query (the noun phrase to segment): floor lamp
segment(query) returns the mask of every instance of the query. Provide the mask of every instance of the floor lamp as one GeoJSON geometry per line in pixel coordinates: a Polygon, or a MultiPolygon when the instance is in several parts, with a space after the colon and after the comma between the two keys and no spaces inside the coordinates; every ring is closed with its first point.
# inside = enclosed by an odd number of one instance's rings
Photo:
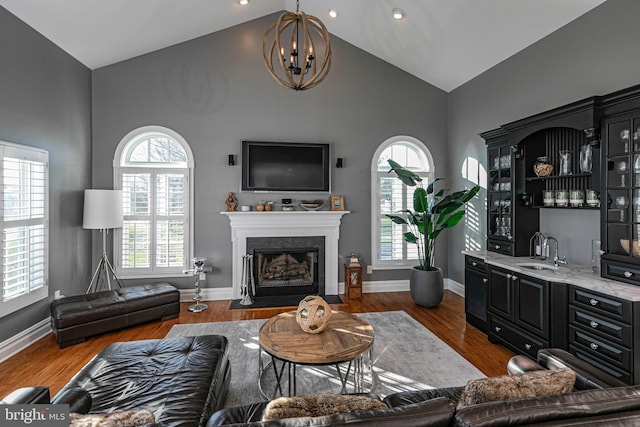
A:
{"type": "Polygon", "coordinates": [[[106,238],[109,229],[120,228],[123,226],[122,191],[118,190],[108,190],[86,189],[84,195],[84,208],[83,229],[99,229],[102,233],[102,255],[98,265],[94,273],[86,293],[88,294],[93,288],[97,293],[102,277],[102,281],[106,280],[108,288],[111,291],[111,276],[120,288],[123,286],[115,274],[114,270],[107,256],[106,249],[106,238]]]}

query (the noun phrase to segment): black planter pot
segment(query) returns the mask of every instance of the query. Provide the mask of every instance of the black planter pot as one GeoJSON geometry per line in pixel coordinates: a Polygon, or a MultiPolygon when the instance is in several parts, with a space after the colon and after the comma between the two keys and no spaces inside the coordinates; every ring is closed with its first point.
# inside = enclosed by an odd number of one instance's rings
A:
{"type": "Polygon", "coordinates": [[[434,270],[421,270],[415,267],[411,270],[410,279],[410,289],[413,300],[418,305],[425,307],[434,307],[440,304],[443,298],[443,274],[441,269],[436,267],[434,270]]]}

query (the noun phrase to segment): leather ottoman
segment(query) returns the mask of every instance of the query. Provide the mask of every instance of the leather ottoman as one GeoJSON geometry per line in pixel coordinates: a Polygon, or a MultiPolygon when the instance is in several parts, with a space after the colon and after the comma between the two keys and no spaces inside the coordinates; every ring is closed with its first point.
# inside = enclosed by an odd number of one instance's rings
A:
{"type": "Polygon", "coordinates": [[[220,335],[197,336],[110,343],[78,372],[50,401],[54,404],[68,404],[80,412],[99,413],[145,409],[153,412],[157,424],[166,427],[187,426],[191,427],[204,426],[212,413],[223,407],[228,391],[231,372],[228,357],[228,339],[220,335]]]}
{"type": "Polygon", "coordinates": [[[166,320],[178,317],[180,311],[179,292],[175,287],[167,283],[157,283],[121,288],[82,295],[65,297],[51,301],[51,325],[59,346],[64,347],[82,342],[88,337],[157,319],[166,320]]]}

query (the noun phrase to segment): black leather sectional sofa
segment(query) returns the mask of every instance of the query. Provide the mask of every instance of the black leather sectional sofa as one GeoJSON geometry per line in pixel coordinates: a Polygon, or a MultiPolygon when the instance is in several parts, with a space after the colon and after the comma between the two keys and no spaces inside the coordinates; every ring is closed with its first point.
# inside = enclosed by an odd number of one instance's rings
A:
{"type": "Polygon", "coordinates": [[[347,425],[392,427],[413,426],[523,426],[640,426],[640,386],[625,386],[616,379],[561,350],[546,349],[539,351],[537,363],[523,356],[515,356],[509,363],[509,371],[513,374],[542,369],[570,368],[576,372],[575,392],[545,397],[516,399],[477,404],[456,410],[455,405],[464,387],[454,387],[396,393],[383,398],[388,409],[261,422],[268,401],[214,411],[222,407],[227,394],[230,376],[226,338],[221,336],[199,336],[110,344],[88,364],[50,401],[47,387],[32,387],[18,390],[3,399],[2,403],[68,403],[73,412],[94,413],[139,409],[153,411],[158,426],[205,426],[210,427],[226,425],[273,426],[334,426],[347,425]]]}
{"type": "Polygon", "coordinates": [[[537,363],[523,356],[516,356],[509,362],[509,371],[514,374],[541,369],[572,368],[576,373],[575,392],[561,395],[535,398],[525,398],[478,404],[456,410],[455,406],[464,387],[455,387],[395,393],[383,399],[389,409],[307,418],[289,418],[277,421],[260,422],[268,401],[217,411],[210,419],[207,427],[228,425],[271,426],[313,426],[368,425],[380,427],[429,426],[463,426],[488,427],[534,425],[559,426],[640,426],[640,386],[626,386],[618,380],[577,359],[565,351],[554,349],[542,349],[539,354],[537,363]]]}

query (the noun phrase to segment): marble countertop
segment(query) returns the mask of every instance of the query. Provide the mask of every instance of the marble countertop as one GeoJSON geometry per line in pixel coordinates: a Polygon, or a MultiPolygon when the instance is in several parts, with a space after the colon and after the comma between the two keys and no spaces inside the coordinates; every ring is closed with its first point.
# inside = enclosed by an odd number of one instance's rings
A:
{"type": "Polygon", "coordinates": [[[603,278],[592,272],[590,267],[569,264],[561,265],[556,270],[537,270],[525,268],[522,264],[544,264],[553,267],[553,260],[544,261],[527,257],[513,257],[488,251],[468,251],[464,250],[463,254],[483,259],[487,264],[511,270],[511,271],[552,282],[569,284],[608,295],[631,301],[640,301],[640,286],[636,286],[609,279],[603,278]]]}

